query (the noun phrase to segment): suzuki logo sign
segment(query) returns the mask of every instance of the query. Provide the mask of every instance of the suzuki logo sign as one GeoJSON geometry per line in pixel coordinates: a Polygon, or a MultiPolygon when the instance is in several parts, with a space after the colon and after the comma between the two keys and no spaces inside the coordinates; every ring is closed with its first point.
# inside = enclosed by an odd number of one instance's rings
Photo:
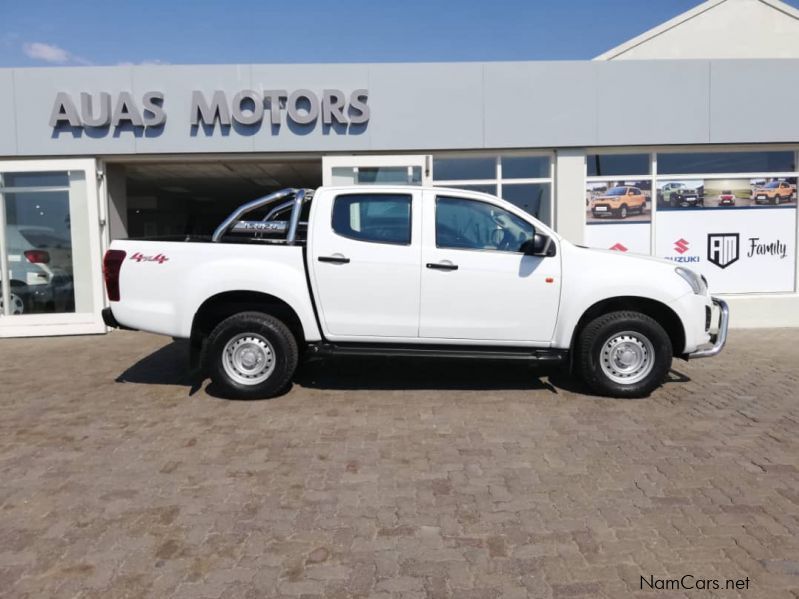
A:
{"type": "Polygon", "coordinates": [[[726,234],[708,234],[708,260],[720,268],[724,269],[736,262],[739,258],[739,251],[740,235],[737,233],[730,233],[726,234]]]}
{"type": "Polygon", "coordinates": [[[682,254],[686,253],[690,248],[690,244],[686,239],[681,238],[674,243],[674,248],[677,253],[682,254]]]}
{"type": "Polygon", "coordinates": [[[624,252],[628,252],[628,248],[624,246],[624,245],[620,243],[617,243],[612,246],[608,249],[624,252]]]}

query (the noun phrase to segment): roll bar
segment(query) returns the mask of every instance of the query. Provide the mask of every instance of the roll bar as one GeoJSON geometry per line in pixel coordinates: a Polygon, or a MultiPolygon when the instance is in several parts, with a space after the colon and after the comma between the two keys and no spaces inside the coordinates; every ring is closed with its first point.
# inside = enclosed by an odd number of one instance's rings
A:
{"type": "Polygon", "coordinates": [[[296,241],[296,235],[303,203],[312,198],[312,193],[305,189],[286,188],[243,204],[231,213],[216,229],[211,238],[211,242],[219,242],[225,234],[231,231],[243,231],[256,232],[260,231],[279,232],[287,230],[286,242],[292,246],[296,241]],[[271,210],[262,221],[247,221],[241,220],[242,216],[266,205],[277,202],[292,195],[294,200],[282,203],[271,210]],[[284,222],[266,223],[274,214],[292,205],[292,210],[288,225],[284,222]]]}

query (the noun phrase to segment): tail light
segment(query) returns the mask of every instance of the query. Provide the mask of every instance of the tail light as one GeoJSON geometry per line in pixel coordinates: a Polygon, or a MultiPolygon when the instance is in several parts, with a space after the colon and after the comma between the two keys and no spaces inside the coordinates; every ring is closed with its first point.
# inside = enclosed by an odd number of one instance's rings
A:
{"type": "Polygon", "coordinates": [[[107,294],[110,301],[120,301],[120,295],[119,276],[122,264],[126,256],[126,252],[122,250],[115,250],[111,249],[106,252],[103,261],[103,272],[107,294]]]}
{"type": "Polygon", "coordinates": [[[50,262],[50,255],[47,251],[43,250],[24,250],[24,255],[28,261],[28,262],[36,264],[46,264],[50,262]]]}

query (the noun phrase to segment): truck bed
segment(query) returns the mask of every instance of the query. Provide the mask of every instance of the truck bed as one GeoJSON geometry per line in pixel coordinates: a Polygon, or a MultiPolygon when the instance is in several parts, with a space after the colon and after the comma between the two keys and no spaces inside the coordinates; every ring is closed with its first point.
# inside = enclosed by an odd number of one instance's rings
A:
{"type": "Polygon", "coordinates": [[[193,319],[200,307],[199,302],[234,289],[248,289],[256,293],[273,294],[278,292],[297,309],[300,320],[317,330],[306,276],[303,245],[288,245],[243,238],[234,242],[210,243],[209,238],[180,236],[177,240],[155,239],[137,239],[115,240],[111,249],[125,251],[119,276],[120,300],[111,304],[115,317],[129,327],[176,337],[189,338],[193,319]]]}

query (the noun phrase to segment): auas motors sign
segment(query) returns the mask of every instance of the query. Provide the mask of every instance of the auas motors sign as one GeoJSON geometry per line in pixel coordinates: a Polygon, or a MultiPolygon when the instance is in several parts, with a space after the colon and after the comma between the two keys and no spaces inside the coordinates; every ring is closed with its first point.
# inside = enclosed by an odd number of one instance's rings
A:
{"type": "MultiPolygon", "coordinates": [[[[210,94],[195,90],[190,96],[190,126],[198,127],[203,126],[214,128],[217,122],[223,127],[236,125],[256,127],[266,122],[275,127],[289,122],[302,126],[313,126],[320,120],[325,125],[365,125],[369,120],[368,89],[357,89],[348,94],[339,89],[325,89],[320,94],[306,88],[290,91],[284,90],[241,90],[231,97],[224,91],[218,90],[210,94]]],[[[146,91],[139,100],[131,92],[124,91],[114,95],[108,92],[92,93],[82,92],[77,99],[67,92],[59,92],[54,100],[49,123],[52,128],[70,127],[74,128],[163,127],[168,120],[164,93],[157,91],[146,91]]]]}

